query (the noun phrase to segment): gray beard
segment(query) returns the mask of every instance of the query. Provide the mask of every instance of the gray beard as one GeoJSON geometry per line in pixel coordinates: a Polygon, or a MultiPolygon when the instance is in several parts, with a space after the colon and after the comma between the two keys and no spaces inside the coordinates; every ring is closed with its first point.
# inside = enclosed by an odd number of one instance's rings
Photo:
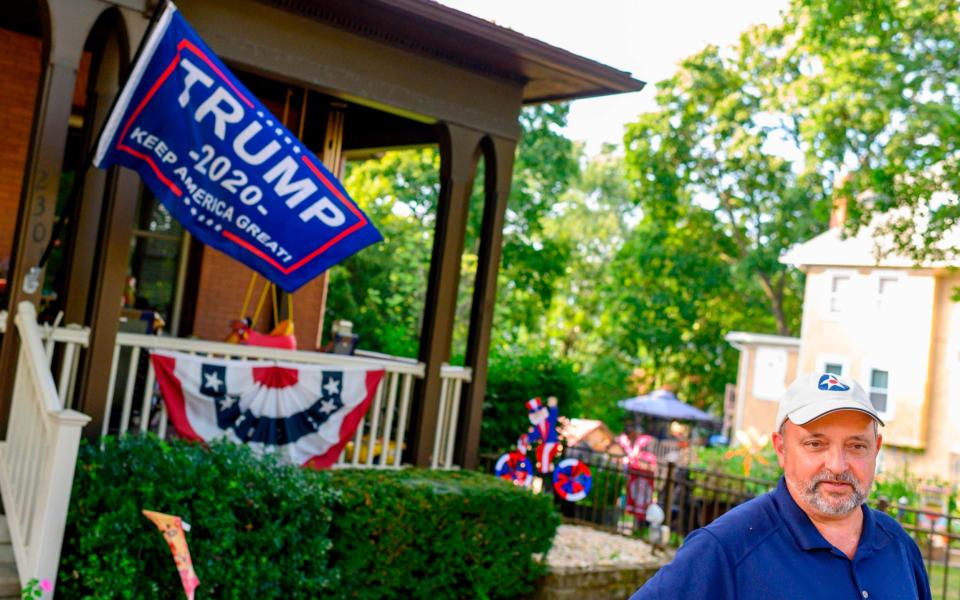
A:
{"type": "Polygon", "coordinates": [[[800,490],[803,497],[806,502],[821,513],[833,516],[844,516],[849,514],[859,507],[867,500],[868,490],[848,471],[838,474],[834,474],[828,471],[822,471],[805,483],[804,487],[800,490]],[[817,488],[819,483],[824,481],[841,482],[851,484],[853,493],[841,499],[835,499],[819,492],[817,488]]]}

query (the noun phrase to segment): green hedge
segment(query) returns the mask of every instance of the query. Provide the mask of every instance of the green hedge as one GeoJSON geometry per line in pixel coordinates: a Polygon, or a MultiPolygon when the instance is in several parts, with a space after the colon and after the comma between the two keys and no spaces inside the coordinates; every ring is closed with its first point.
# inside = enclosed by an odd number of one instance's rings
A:
{"type": "Polygon", "coordinates": [[[329,566],[330,524],[336,496],[323,482],[324,477],[257,458],[247,448],[227,443],[212,444],[209,450],[188,442],[164,443],[153,437],[127,437],[120,441],[106,438],[103,449],[91,444],[82,446],[74,483],[57,585],[58,598],[175,598],[183,594],[169,548],[158,529],[139,512],[144,509],[179,515],[193,527],[187,536],[193,562],[201,582],[198,598],[273,598],[318,597],[336,585],[336,571],[329,566]]]}
{"type": "Polygon", "coordinates": [[[197,598],[380,598],[391,597],[456,598],[513,597],[530,591],[543,569],[531,555],[547,552],[560,519],[547,496],[535,496],[488,475],[472,472],[446,472],[418,470],[314,472],[257,458],[245,447],[224,443],[205,447],[183,442],[164,443],[153,437],[131,437],[121,440],[107,439],[102,447],[83,445],[74,484],[56,594],[66,598],[173,598],[182,594],[169,549],[155,526],[139,513],[143,508],[180,515],[193,526],[187,537],[200,584],[197,598]]]}
{"type": "Polygon", "coordinates": [[[340,598],[513,598],[532,590],[535,580],[543,573],[543,567],[533,560],[532,553],[547,553],[560,520],[548,495],[537,496],[489,475],[475,472],[405,471],[333,471],[331,483],[342,491],[341,505],[332,528],[334,547],[330,555],[341,570],[340,598]]]}

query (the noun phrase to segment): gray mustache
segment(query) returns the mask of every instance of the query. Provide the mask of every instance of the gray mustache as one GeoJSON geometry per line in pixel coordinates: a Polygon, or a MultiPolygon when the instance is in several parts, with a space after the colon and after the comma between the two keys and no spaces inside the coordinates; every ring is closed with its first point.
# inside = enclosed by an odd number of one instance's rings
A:
{"type": "Polygon", "coordinates": [[[814,488],[821,483],[825,482],[832,483],[848,483],[856,489],[860,490],[860,482],[848,471],[845,472],[838,474],[827,472],[822,472],[813,477],[810,482],[810,487],[814,488]]]}

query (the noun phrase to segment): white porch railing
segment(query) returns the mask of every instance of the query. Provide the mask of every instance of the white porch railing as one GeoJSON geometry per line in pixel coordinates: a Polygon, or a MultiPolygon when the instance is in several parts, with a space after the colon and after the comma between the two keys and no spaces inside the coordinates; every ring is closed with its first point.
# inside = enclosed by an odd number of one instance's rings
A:
{"type": "MultiPolygon", "coordinates": [[[[404,437],[407,430],[414,379],[423,378],[425,366],[415,360],[362,351],[355,356],[278,349],[121,332],[117,336],[111,367],[103,421],[100,433],[133,434],[151,431],[164,439],[168,432],[167,413],[156,389],[153,367],[145,355],[154,349],[248,360],[267,359],[294,363],[374,369],[384,369],[386,373],[377,390],[368,413],[361,422],[354,437],[337,461],[335,467],[398,468],[403,464],[404,437]]],[[[65,327],[43,326],[42,332],[48,364],[57,365],[57,394],[63,406],[72,406],[79,359],[89,340],[89,329],[70,325],[65,327]]],[[[432,464],[432,468],[452,468],[462,386],[471,379],[470,368],[443,365],[441,372],[441,394],[432,464]]]]}
{"type": "Polygon", "coordinates": [[[46,579],[55,583],[81,431],[90,418],[75,411],[63,408],[50,370],[34,308],[29,302],[19,304],[16,321],[20,342],[6,442],[0,442],[0,492],[9,530],[19,577],[23,586],[30,578],[46,579]]]}

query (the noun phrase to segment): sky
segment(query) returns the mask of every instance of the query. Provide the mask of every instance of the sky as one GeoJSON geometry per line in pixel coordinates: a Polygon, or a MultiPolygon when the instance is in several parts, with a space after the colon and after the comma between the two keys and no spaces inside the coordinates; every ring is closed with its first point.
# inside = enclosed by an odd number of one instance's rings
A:
{"type": "Polygon", "coordinates": [[[697,52],[709,44],[728,46],[736,43],[741,32],[752,25],[762,23],[775,24],[780,22],[780,12],[787,7],[788,0],[596,0],[589,2],[566,0],[439,0],[444,4],[489,20],[529,36],[630,73],[648,84],[641,92],[572,102],[566,134],[571,139],[585,141],[587,155],[597,154],[604,142],[622,145],[623,125],[635,120],[638,114],[655,109],[655,83],[672,75],[682,59],[697,52]]]}

